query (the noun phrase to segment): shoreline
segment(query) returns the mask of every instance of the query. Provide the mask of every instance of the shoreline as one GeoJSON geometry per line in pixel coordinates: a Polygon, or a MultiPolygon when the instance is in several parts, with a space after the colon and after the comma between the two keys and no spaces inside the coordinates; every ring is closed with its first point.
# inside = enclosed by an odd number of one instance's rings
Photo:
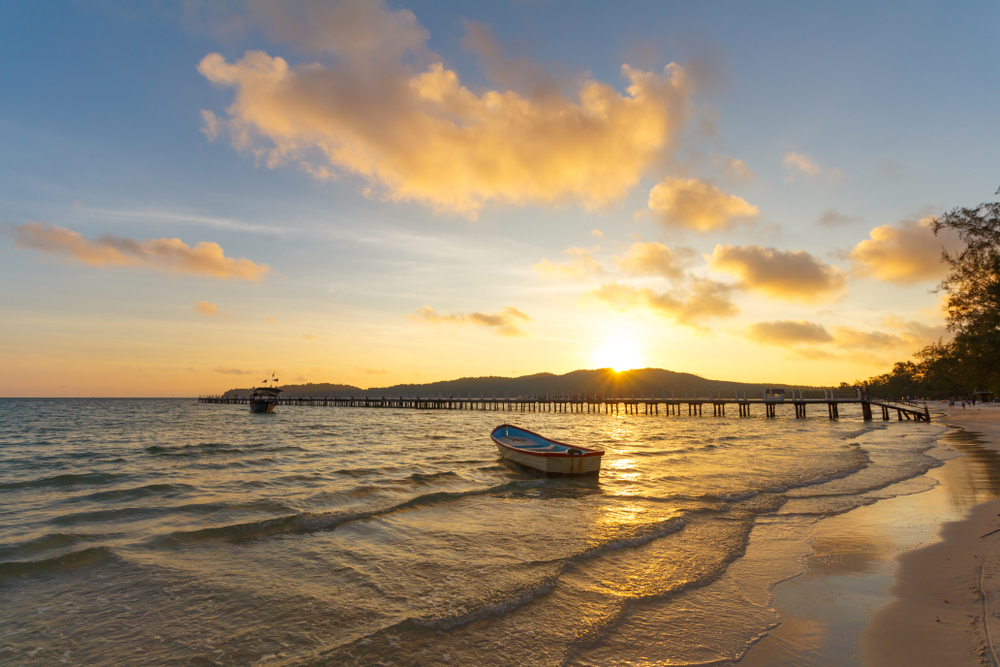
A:
{"type": "Polygon", "coordinates": [[[931,453],[945,462],[921,476],[936,482],[931,489],[888,498],[815,523],[812,553],[804,559],[802,575],[774,586],[771,605],[782,619],[781,624],[755,643],[738,663],[742,667],[795,667],[807,665],[875,665],[881,667],[924,665],[999,665],[994,656],[1000,649],[1000,405],[993,403],[964,410],[935,405],[936,421],[950,427],[931,453]]]}

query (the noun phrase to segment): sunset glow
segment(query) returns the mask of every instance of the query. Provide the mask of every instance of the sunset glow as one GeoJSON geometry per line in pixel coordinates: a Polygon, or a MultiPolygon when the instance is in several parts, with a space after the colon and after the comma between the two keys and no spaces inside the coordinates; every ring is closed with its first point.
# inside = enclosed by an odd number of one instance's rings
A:
{"type": "Polygon", "coordinates": [[[646,366],[643,362],[642,352],[634,340],[627,338],[622,338],[607,341],[594,351],[593,358],[596,367],[605,368],[611,368],[618,372],[646,366]]]}
{"type": "Polygon", "coordinates": [[[881,373],[947,333],[933,287],[944,276],[940,251],[959,247],[955,235],[934,236],[929,223],[944,210],[986,200],[998,187],[997,46],[988,30],[996,6],[926,7],[898,25],[899,7],[657,4],[625,9],[564,3],[303,2],[299,3],[179,3],[120,12],[100,4],[72,3],[58,12],[21,2],[0,27],[0,53],[20,65],[2,70],[0,110],[0,270],[6,279],[0,315],[6,393],[34,396],[193,396],[247,385],[275,370],[286,383],[329,382],[368,388],[470,377],[562,373],[585,367],[660,367],[724,380],[834,385],[881,373]],[[974,89],[975,102],[954,104],[974,89]],[[963,47],[926,50],[926,43],[963,47]]]}

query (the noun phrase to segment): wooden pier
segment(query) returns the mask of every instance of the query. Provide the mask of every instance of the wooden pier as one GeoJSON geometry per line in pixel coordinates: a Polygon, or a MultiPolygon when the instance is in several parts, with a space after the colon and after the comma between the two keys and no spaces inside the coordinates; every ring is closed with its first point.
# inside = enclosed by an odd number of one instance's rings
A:
{"type": "MultiPolygon", "coordinates": [[[[711,406],[712,416],[725,417],[727,407],[736,406],[739,417],[751,417],[759,413],[768,418],[776,418],[780,409],[787,405],[793,408],[795,418],[806,418],[808,407],[825,409],[829,420],[839,419],[839,408],[843,405],[860,405],[864,421],[872,421],[877,410],[883,420],[889,420],[894,411],[899,421],[931,422],[927,404],[885,401],[860,395],[856,398],[841,398],[830,395],[823,398],[809,398],[795,397],[781,401],[742,397],[724,398],[720,395],[698,398],[668,398],[634,397],[596,395],[504,397],[393,397],[387,396],[333,397],[281,397],[278,405],[431,410],[469,410],[511,412],[558,412],[618,414],[623,411],[627,414],[659,415],[662,406],[664,416],[681,416],[684,407],[688,416],[702,416],[706,405],[711,406]]],[[[249,397],[200,396],[197,402],[211,404],[249,404],[249,397]]]]}

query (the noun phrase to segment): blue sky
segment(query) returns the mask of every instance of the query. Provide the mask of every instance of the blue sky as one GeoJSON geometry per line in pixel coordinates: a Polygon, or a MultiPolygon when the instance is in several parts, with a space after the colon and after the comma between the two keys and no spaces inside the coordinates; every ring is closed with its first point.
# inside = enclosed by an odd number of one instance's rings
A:
{"type": "Polygon", "coordinates": [[[546,2],[360,4],[344,3],[149,3],[122,10],[113,3],[8,3],[0,26],[0,224],[4,362],[21,380],[14,392],[31,395],[191,395],[251,384],[276,369],[286,381],[345,382],[364,386],[605,366],[658,366],[722,379],[831,384],[876,374],[945,333],[934,288],[942,270],[930,262],[948,240],[929,235],[927,216],[990,199],[1000,182],[1000,92],[996,3],[631,3],[623,5],[546,2]],[[287,62],[284,86],[261,93],[246,52],[260,52],[260,63],[287,62]],[[656,103],[637,103],[622,67],[644,80],[656,103]],[[610,112],[580,102],[585,90],[601,91],[610,112]],[[446,81],[458,82],[454,99],[436,98],[446,81]],[[367,86],[365,109],[345,81],[367,86]],[[422,81],[418,100],[400,98],[422,81]]]}

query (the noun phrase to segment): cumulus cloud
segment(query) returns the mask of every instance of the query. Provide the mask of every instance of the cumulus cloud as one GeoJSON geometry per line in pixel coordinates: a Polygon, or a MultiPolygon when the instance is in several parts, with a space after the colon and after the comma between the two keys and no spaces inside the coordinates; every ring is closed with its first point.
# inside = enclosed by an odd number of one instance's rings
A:
{"type": "Polygon", "coordinates": [[[762,293],[773,298],[799,302],[818,302],[836,297],[843,289],[846,281],[843,273],[835,267],[828,265],[804,251],[786,251],[754,245],[741,246],[717,245],[712,255],[706,257],[711,269],[739,277],[744,288],[762,293]]]}
{"type": "Polygon", "coordinates": [[[821,324],[805,321],[788,321],[758,322],[747,328],[746,337],[758,343],[776,345],[786,348],[792,357],[814,361],[819,360],[836,360],[870,366],[888,365],[890,361],[871,352],[872,350],[887,351],[894,355],[912,353],[915,349],[935,340],[940,329],[915,322],[907,322],[891,316],[882,321],[886,326],[900,330],[899,334],[877,331],[863,331],[847,326],[837,326],[830,330],[821,324]],[[819,346],[830,346],[851,352],[841,354],[819,346]]]}
{"type": "Polygon", "coordinates": [[[833,342],[835,337],[822,325],[806,321],[785,321],[760,322],[753,324],[748,328],[747,337],[757,342],[778,345],[791,345],[808,343],[817,344],[833,342]]]}
{"type": "MultiPolygon", "coordinates": [[[[580,84],[572,96],[558,94],[526,95],[507,89],[473,92],[425,46],[429,35],[409,11],[387,9],[382,3],[353,0],[339,3],[255,3],[267,30],[301,49],[324,56],[319,61],[296,65],[262,51],[251,51],[231,63],[218,53],[209,54],[198,64],[198,71],[214,84],[235,90],[225,119],[206,120],[206,134],[227,131],[235,148],[251,153],[270,167],[291,163],[322,179],[345,173],[358,175],[374,186],[374,194],[393,200],[419,202],[435,210],[474,218],[487,203],[522,205],[577,201],[590,208],[621,198],[668,149],[691,113],[691,84],[682,67],[672,63],[661,72],[646,72],[624,65],[621,72],[628,83],[624,95],[608,84],[590,79],[580,84]]],[[[471,35],[471,44],[484,44],[481,33],[471,35]]]]}
{"type": "Polygon", "coordinates": [[[257,281],[274,272],[266,264],[256,264],[248,259],[226,257],[221,247],[213,242],[200,242],[191,248],[178,239],[165,238],[136,241],[130,238],[112,235],[103,235],[93,239],[85,238],[75,231],[41,222],[30,222],[13,228],[16,248],[23,249],[29,248],[92,266],[123,266],[208,276],[221,279],[237,279],[257,281]]]}
{"type": "Polygon", "coordinates": [[[533,265],[534,270],[543,275],[580,280],[592,275],[603,275],[603,267],[593,258],[592,253],[599,251],[599,245],[593,248],[587,249],[576,247],[567,249],[564,253],[573,258],[569,262],[559,263],[553,263],[544,257],[540,262],[533,265]]]}
{"type": "Polygon", "coordinates": [[[500,335],[509,336],[522,336],[527,334],[518,326],[519,322],[531,321],[531,317],[514,307],[505,307],[500,311],[490,314],[480,312],[439,314],[429,306],[425,305],[408,316],[412,319],[418,321],[425,321],[437,323],[464,324],[472,324],[492,328],[500,335]]]}
{"type": "Polygon", "coordinates": [[[783,161],[785,167],[788,171],[786,178],[787,181],[794,180],[797,175],[802,175],[810,179],[818,177],[822,177],[830,180],[837,180],[843,177],[843,172],[835,167],[821,167],[814,159],[808,156],[791,151],[785,154],[783,161]]]}
{"type": "Polygon", "coordinates": [[[816,222],[818,225],[828,227],[839,227],[864,220],[859,216],[855,216],[842,214],[833,209],[825,209],[816,222]]]}
{"type": "Polygon", "coordinates": [[[740,197],[727,194],[714,185],[695,179],[680,179],[668,177],[652,188],[648,202],[648,209],[656,215],[661,222],[668,226],[677,226],[702,232],[725,229],[737,222],[759,217],[759,208],[750,204],[740,197]]]}
{"type": "Polygon", "coordinates": [[[198,301],[194,309],[201,314],[208,316],[218,315],[218,309],[217,305],[203,301],[198,301]]]}
{"type": "Polygon", "coordinates": [[[604,238],[604,233],[599,229],[594,228],[591,232],[592,235],[598,238],[604,238]]]}
{"type": "Polygon", "coordinates": [[[682,291],[658,292],[648,288],[640,288],[615,282],[606,283],[591,291],[591,295],[599,301],[620,312],[643,310],[656,315],[673,319],[676,323],[698,329],[704,329],[704,322],[709,319],[730,317],[739,313],[739,309],[730,298],[733,287],[713,280],[695,280],[682,291]]]}
{"type": "Polygon", "coordinates": [[[234,368],[228,368],[220,366],[214,369],[215,372],[223,374],[240,375],[252,375],[256,373],[256,371],[243,370],[234,368]]]}
{"type": "Polygon", "coordinates": [[[615,256],[615,262],[618,267],[627,273],[639,276],[660,276],[674,280],[683,279],[684,273],[695,253],[694,249],[686,248],[680,248],[675,251],[664,244],[657,242],[636,242],[620,257],[615,256]]]}
{"type": "Polygon", "coordinates": [[[902,220],[892,225],[882,225],[871,230],[869,239],[860,241],[849,254],[855,273],[860,276],[871,276],[883,281],[903,285],[908,285],[924,281],[937,280],[946,276],[949,266],[941,260],[942,250],[955,251],[961,248],[961,240],[953,230],[942,230],[936,237],[930,227],[935,217],[927,216],[919,220],[902,220]]]}

